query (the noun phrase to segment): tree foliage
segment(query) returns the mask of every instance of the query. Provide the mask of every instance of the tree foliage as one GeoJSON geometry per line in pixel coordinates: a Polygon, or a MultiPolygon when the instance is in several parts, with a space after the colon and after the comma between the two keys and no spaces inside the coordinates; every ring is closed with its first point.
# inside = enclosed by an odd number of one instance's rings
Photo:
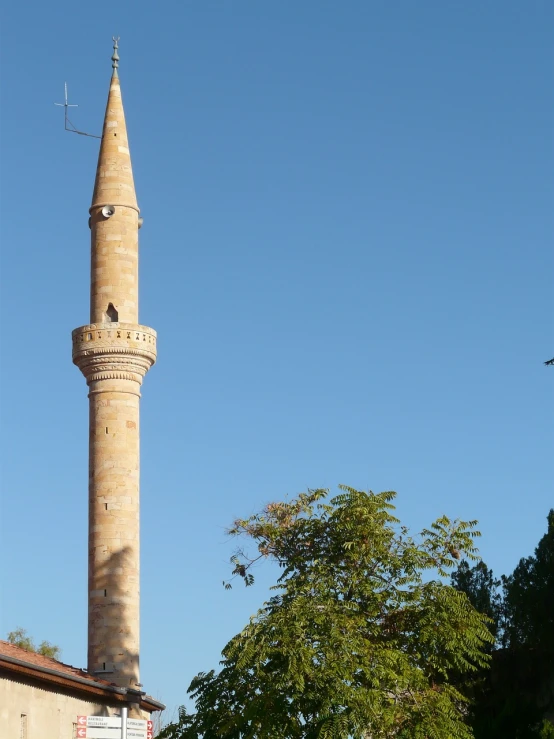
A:
{"type": "Polygon", "coordinates": [[[8,633],[7,640],[10,643],[27,651],[34,652],[50,658],[57,659],[61,656],[61,648],[47,641],[43,641],[36,647],[33,640],[24,628],[18,627],[13,631],[8,633]]]}
{"type": "Polygon", "coordinates": [[[395,492],[375,494],[341,486],[341,493],[328,502],[326,490],[312,490],[289,502],[269,503],[260,514],[236,521],[230,533],[256,543],[256,553],[249,555],[241,549],[233,559],[233,575],[251,585],[253,565],[260,559],[274,560],[282,570],[273,596],[224,648],[220,672],[199,673],[188,688],[197,705],[192,717],[182,710],[178,722],[167,728],[160,736],[175,739],[380,739],[469,739],[472,735],[464,721],[465,698],[449,680],[450,672],[473,672],[487,665],[486,645],[493,640],[487,627],[489,619],[476,611],[465,594],[444,583],[443,579],[461,556],[476,560],[476,522],[452,521],[443,516],[415,537],[393,516],[395,492]]]}
{"type": "Polygon", "coordinates": [[[502,578],[503,592],[498,591],[500,583],[482,561],[472,568],[464,561],[452,578],[454,586],[465,592],[475,607],[492,618],[497,647],[492,653],[491,669],[478,671],[475,675],[454,679],[458,688],[472,702],[467,717],[476,739],[533,739],[554,735],[554,726],[544,718],[554,713],[554,511],[550,510],[547,531],[541,539],[533,556],[522,558],[511,575],[502,578]]]}
{"type": "Polygon", "coordinates": [[[533,556],[521,559],[511,576],[504,578],[505,644],[510,647],[531,647],[554,655],[554,509],[550,509],[547,519],[547,531],[540,541],[533,556]]]}
{"type": "MultiPolygon", "coordinates": [[[[503,601],[500,589],[502,581],[494,577],[493,571],[480,559],[472,568],[467,560],[462,560],[457,570],[452,573],[451,578],[452,585],[458,590],[465,592],[469,600],[476,610],[490,618],[489,628],[494,639],[500,638],[501,627],[503,616],[503,601]]],[[[491,652],[494,644],[490,644],[491,652]]]]}

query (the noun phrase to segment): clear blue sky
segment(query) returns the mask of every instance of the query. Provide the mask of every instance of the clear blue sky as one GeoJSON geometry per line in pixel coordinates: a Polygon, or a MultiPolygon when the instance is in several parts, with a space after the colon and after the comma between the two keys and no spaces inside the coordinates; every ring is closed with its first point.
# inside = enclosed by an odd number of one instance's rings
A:
{"type": "Polygon", "coordinates": [[[440,515],[480,519],[482,556],[497,574],[507,573],[537,545],[553,503],[552,426],[554,369],[541,364],[553,356],[553,96],[554,5],[549,0],[456,2],[442,0],[255,2],[31,2],[6,6],[2,26],[1,172],[2,176],[2,634],[19,625],[62,646],[64,660],[80,666],[86,663],[87,483],[87,393],[84,379],[71,363],[70,330],[88,321],[89,259],[88,215],[99,142],[63,132],[63,83],[67,80],[77,127],[100,134],[110,74],[111,36],[120,34],[120,72],[139,201],[145,221],[141,234],[141,321],[159,331],[159,362],[145,380],[142,405],[142,676],[145,689],[174,709],[196,672],[216,667],[220,649],[264,599],[265,588],[222,590],[233,545],[223,533],[233,518],[309,487],[347,485],[398,492],[399,516],[416,531],[440,515]]]}

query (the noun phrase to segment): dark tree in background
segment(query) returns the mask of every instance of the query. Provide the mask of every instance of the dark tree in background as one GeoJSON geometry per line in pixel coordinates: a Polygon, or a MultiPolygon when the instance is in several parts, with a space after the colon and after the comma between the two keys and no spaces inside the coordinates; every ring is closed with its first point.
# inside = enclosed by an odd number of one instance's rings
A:
{"type": "MultiPolygon", "coordinates": [[[[492,620],[488,626],[496,642],[499,635],[503,611],[503,603],[500,588],[502,581],[494,577],[493,573],[484,562],[480,561],[472,567],[465,560],[460,563],[458,568],[451,576],[452,585],[459,590],[465,592],[473,606],[481,613],[487,616],[492,620]]],[[[489,644],[489,650],[493,651],[493,644],[489,644]]]]}
{"type": "Polygon", "coordinates": [[[548,528],[531,557],[522,558],[510,576],[497,580],[482,561],[472,568],[464,561],[452,578],[453,585],[464,592],[475,607],[492,619],[491,630],[496,642],[490,669],[482,670],[469,678],[455,680],[460,690],[472,702],[468,719],[477,739],[530,739],[554,737],[554,728],[548,719],[554,719],[554,509],[548,515],[548,528]]]}
{"type": "Polygon", "coordinates": [[[548,524],[547,531],[540,541],[533,556],[521,559],[511,576],[504,579],[505,643],[511,647],[519,646],[539,650],[550,655],[554,654],[554,508],[549,513],[547,519],[548,524]]]}

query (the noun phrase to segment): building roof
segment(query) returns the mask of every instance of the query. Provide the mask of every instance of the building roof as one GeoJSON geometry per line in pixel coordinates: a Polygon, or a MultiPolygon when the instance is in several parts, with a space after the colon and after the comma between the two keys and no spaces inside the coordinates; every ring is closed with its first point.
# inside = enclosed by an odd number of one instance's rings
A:
{"type": "Polygon", "coordinates": [[[57,670],[58,671],[69,676],[85,678],[97,683],[105,685],[110,685],[109,681],[104,680],[88,674],[86,670],[68,665],[57,660],[38,653],[29,651],[3,640],[0,640],[0,660],[6,656],[28,663],[30,665],[57,670]]]}
{"type": "Polygon", "coordinates": [[[69,665],[52,658],[27,650],[0,639],[0,672],[15,677],[33,679],[52,687],[65,688],[80,693],[102,697],[111,701],[127,703],[139,703],[143,710],[151,712],[164,709],[164,705],[138,690],[119,687],[107,680],[89,674],[86,670],[69,665]]]}

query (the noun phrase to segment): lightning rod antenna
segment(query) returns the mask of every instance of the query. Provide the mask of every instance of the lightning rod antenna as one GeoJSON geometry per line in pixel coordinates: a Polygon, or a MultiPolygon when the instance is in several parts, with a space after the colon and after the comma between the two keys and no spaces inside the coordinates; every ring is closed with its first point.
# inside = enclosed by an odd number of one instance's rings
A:
{"type": "Polygon", "coordinates": [[[88,133],[78,130],[70,120],[68,116],[68,107],[78,107],[78,104],[68,104],[68,94],[67,81],[64,84],[64,91],[65,95],[64,99],[64,103],[54,103],[54,105],[64,108],[64,130],[75,133],[81,135],[94,138],[100,139],[103,137],[88,133]]]}
{"type": "MultiPolygon", "coordinates": [[[[53,103],[57,106],[64,108],[64,130],[81,135],[98,139],[103,137],[78,130],[70,120],[68,116],[68,107],[78,107],[78,104],[68,104],[68,96],[67,81],[64,85],[64,93],[65,91],[64,103],[53,103]]],[[[112,68],[112,77],[118,77],[118,67],[119,63],[118,44],[120,37],[113,36],[113,43],[112,68]]]]}

